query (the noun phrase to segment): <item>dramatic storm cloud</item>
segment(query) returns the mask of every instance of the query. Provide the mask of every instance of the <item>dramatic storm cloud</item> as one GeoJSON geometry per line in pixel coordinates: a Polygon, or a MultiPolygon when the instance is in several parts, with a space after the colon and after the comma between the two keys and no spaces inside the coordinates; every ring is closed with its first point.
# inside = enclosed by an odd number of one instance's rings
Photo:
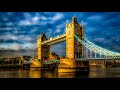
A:
{"type": "MultiPolygon", "coordinates": [[[[54,37],[61,34],[65,33],[65,31],[66,21],[71,22],[73,16],[76,16],[79,23],[81,24],[82,20],[84,21],[85,27],[85,37],[94,43],[102,47],[113,51],[120,52],[120,35],[119,37],[120,29],[120,13],[118,12],[0,12],[0,57],[5,56],[15,56],[30,55],[34,55],[34,54],[36,50],[36,43],[38,35],[39,35],[44,32],[48,36],[54,37]]],[[[51,51],[53,51],[60,55],[65,55],[65,43],[66,42],[62,43],[52,46],[51,51]],[[60,51],[58,51],[58,48],[60,48],[60,51]]]]}

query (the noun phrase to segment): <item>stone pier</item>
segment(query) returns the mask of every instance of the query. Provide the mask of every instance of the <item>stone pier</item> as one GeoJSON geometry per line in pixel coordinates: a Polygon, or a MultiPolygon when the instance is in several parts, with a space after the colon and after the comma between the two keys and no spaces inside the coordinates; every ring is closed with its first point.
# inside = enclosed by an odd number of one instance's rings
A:
{"type": "Polygon", "coordinates": [[[66,72],[76,72],[76,68],[77,68],[75,59],[69,59],[71,58],[67,59],[69,58],[65,58],[60,60],[60,64],[58,66],[58,73],[63,72],[61,73],[66,72]]]}
{"type": "Polygon", "coordinates": [[[32,64],[30,66],[30,70],[39,70],[43,69],[43,62],[39,61],[32,61],[32,64]]]}

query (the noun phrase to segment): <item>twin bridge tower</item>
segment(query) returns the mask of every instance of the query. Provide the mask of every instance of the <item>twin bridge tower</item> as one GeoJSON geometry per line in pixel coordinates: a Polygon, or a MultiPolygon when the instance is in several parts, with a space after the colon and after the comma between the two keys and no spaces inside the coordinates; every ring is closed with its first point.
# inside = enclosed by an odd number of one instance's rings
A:
{"type": "MultiPolygon", "coordinates": [[[[67,22],[66,25],[66,33],[62,35],[52,39],[52,38],[47,39],[45,35],[46,34],[41,34],[38,38],[37,42],[38,52],[38,58],[40,61],[44,61],[42,60],[46,59],[50,60],[50,56],[49,58],[50,53],[50,49],[51,45],[52,45],[62,42],[66,41],[66,58],[74,59],[75,58],[83,58],[84,56],[84,49],[83,45],[82,45],[75,39],[74,34],[75,34],[82,40],[84,40],[84,26],[83,22],[82,25],[79,24],[75,16],[72,18],[72,22],[70,23],[67,22]]],[[[59,47],[58,50],[60,49],[59,47]]]]}
{"type": "MultiPolygon", "coordinates": [[[[58,68],[58,72],[66,72],[66,69],[68,69],[68,71],[73,71],[77,70],[74,68],[83,67],[81,66],[89,68],[89,60],[107,60],[120,60],[120,53],[108,50],[96,45],[85,38],[84,37],[84,25],[82,21],[82,25],[79,24],[75,16],[73,17],[72,18],[72,22],[70,23],[66,22],[66,33],[62,35],[60,35],[54,38],[47,38],[45,34],[44,33],[39,36],[37,40],[37,60],[32,60],[31,68],[38,67],[36,68],[40,67],[40,68],[44,67],[45,64],[51,64],[49,63],[44,63],[45,59],[46,60],[50,61],[55,62],[55,60],[51,60],[51,54],[50,49],[51,45],[56,45],[54,44],[60,43],[65,41],[66,43],[66,57],[64,58],[59,58],[61,59],[56,61],[59,62],[58,68]],[[93,52],[95,56],[95,58],[88,58],[83,57],[86,56],[83,54],[87,54],[85,55],[88,56],[88,49],[91,53],[90,52],[90,56],[92,56],[92,52],[93,52]],[[98,53],[100,56],[100,58],[97,58],[96,57],[98,53]],[[101,58],[103,56],[105,56],[105,58],[101,58]],[[84,52],[84,47],[86,48],[84,52]]],[[[57,49],[60,50],[60,48],[57,49]]]]}
{"type": "MultiPolygon", "coordinates": [[[[33,61],[31,65],[31,68],[38,67],[44,67],[45,64],[43,63],[45,59],[46,60],[51,61],[50,54],[50,49],[51,45],[52,45],[62,42],[66,41],[66,56],[65,58],[61,58],[59,61],[58,70],[58,72],[69,72],[73,71],[72,72],[76,71],[75,67],[76,69],[78,66],[78,65],[75,59],[78,58],[83,58],[84,56],[84,46],[78,42],[74,35],[78,35],[76,36],[83,41],[84,41],[84,26],[83,22],[82,25],[79,24],[75,16],[73,17],[72,18],[72,22],[70,23],[66,22],[66,33],[62,35],[58,36],[54,38],[46,38],[46,35],[44,33],[39,36],[37,40],[37,51],[38,49],[37,53],[38,61],[33,61]],[[68,69],[67,71],[65,70],[68,69]]],[[[57,49],[60,50],[60,48],[57,49]]]]}

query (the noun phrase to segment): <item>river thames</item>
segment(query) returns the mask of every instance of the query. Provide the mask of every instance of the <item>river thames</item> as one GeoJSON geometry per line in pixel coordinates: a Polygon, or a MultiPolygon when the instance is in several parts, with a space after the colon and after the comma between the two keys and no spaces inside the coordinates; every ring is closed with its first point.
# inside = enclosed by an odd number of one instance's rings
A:
{"type": "Polygon", "coordinates": [[[120,67],[109,67],[105,68],[95,67],[91,67],[89,73],[85,73],[81,72],[76,74],[77,73],[57,73],[57,71],[39,71],[41,70],[35,71],[25,70],[17,69],[19,70],[15,69],[11,70],[13,69],[3,70],[1,68],[0,73],[0,78],[120,78],[120,67]]]}

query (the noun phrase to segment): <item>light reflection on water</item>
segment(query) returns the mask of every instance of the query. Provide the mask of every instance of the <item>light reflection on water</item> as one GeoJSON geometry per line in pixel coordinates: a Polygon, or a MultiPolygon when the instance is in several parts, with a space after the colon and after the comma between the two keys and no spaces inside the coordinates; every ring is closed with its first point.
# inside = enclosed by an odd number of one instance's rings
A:
{"type": "Polygon", "coordinates": [[[13,69],[14,70],[0,70],[0,78],[120,78],[120,67],[116,67],[102,68],[96,67],[92,67],[91,66],[90,71],[89,73],[80,72],[76,74],[77,73],[57,73],[57,71],[44,71],[36,70],[37,71],[33,70],[35,71],[27,70],[19,70],[21,69],[17,70],[13,69]]]}

